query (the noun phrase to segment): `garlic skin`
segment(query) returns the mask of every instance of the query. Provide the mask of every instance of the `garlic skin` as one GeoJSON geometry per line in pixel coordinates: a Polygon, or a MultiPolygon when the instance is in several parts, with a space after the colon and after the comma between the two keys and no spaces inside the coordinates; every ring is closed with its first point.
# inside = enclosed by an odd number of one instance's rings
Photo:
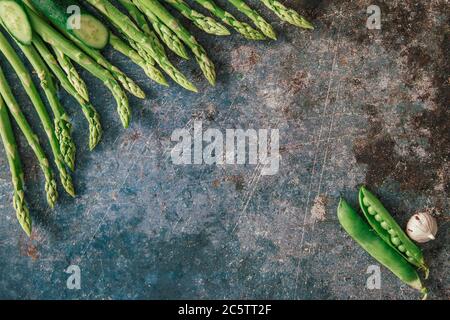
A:
{"type": "Polygon", "coordinates": [[[409,237],[415,241],[419,243],[424,243],[434,239],[437,232],[437,223],[435,218],[426,212],[420,212],[413,215],[410,219],[407,224],[406,231],[409,237]]]}

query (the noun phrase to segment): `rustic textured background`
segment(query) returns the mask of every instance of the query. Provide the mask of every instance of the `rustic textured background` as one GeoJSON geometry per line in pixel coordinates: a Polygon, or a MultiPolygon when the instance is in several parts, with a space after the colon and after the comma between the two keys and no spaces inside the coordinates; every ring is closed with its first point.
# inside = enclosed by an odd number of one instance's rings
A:
{"type": "MultiPolygon", "coordinates": [[[[337,222],[335,211],[339,195],[344,195],[355,205],[358,185],[365,184],[379,196],[397,219],[404,224],[412,213],[425,208],[434,209],[440,226],[437,240],[422,246],[431,268],[431,276],[427,282],[433,299],[449,299],[449,157],[450,153],[448,0],[418,1],[285,1],[312,21],[317,28],[311,33],[282,23],[254,0],[249,2],[255,4],[274,25],[279,35],[278,42],[250,42],[235,34],[227,38],[215,38],[191,29],[205,46],[217,66],[219,82],[214,89],[207,85],[194,61],[183,62],[173,58],[184,72],[199,85],[201,94],[192,94],[175,85],[168,89],[155,85],[136,67],[118,53],[106,50],[106,55],[141,84],[149,95],[145,102],[132,99],[133,121],[130,130],[122,130],[115,112],[115,104],[109,92],[97,81],[83,72],[91,88],[92,98],[102,117],[106,137],[92,154],[86,148],[86,125],[75,102],[61,92],[61,97],[75,124],[74,134],[78,147],[77,171],[74,176],[78,196],[73,200],[63,194],[55,211],[48,210],[43,197],[43,177],[23,138],[19,139],[26,169],[27,197],[35,223],[32,240],[27,239],[19,228],[12,208],[10,178],[2,148],[0,154],[0,298],[97,298],[101,299],[174,298],[377,299],[415,299],[419,296],[382,267],[382,290],[369,290],[365,288],[367,266],[376,263],[344,233],[337,222]],[[175,166],[170,162],[171,134],[175,128],[191,128],[195,119],[202,119],[204,126],[224,130],[228,128],[279,128],[282,160],[279,175],[262,177],[259,166],[175,166]],[[82,290],[67,290],[64,269],[71,264],[79,264],[82,274],[82,290]],[[366,8],[371,4],[380,5],[382,12],[382,30],[366,30],[366,8]]],[[[43,137],[36,118],[14,75],[9,75],[17,95],[37,131],[43,137]]],[[[2,57],[1,66],[11,70],[2,57]]]]}

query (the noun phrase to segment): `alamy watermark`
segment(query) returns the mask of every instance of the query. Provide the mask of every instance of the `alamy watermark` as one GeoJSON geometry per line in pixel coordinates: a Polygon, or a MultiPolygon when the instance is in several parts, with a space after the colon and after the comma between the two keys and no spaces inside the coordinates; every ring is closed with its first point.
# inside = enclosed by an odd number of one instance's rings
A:
{"type": "Polygon", "coordinates": [[[66,284],[68,290],[80,290],[81,288],[81,270],[79,266],[77,265],[70,265],[66,270],[65,268],[64,272],[71,275],[67,278],[66,284]]]}
{"type": "Polygon", "coordinates": [[[71,5],[67,7],[67,13],[71,15],[69,17],[67,20],[67,26],[66,26],[68,30],[77,30],[81,29],[81,10],[79,6],[75,5],[71,5]]]}
{"type": "Polygon", "coordinates": [[[255,165],[261,165],[261,175],[274,175],[278,173],[280,161],[279,146],[279,129],[226,129],[224,133],[218,129],[209,128],[203,131],[203,121],[194,121],[193,134],[187,129],[175,129],[171,137],[171,141],[176,143],[171,152],[172,162],[177,165],[205,164],[210,165],[242,165],[246,164],[255,165]]]}
{"type": "Polygon", "coordinates": [[[378,265],[370,265],[367,269],[366,274],[370,274],[371,275],[367,278],[366,285],[367,289],[372,290],[378,289],[377,290],[381,289],[381,273],[380,266],[378,265]]]}
{"type": "Polygon", "coordinates": [[[367,18],[366,24],[366,27],[370,30],[380,30],[381,28],[381,10],[379,6],[377,5],[371,5],[367,7],[367,14],[371,15],[367,18]]]}

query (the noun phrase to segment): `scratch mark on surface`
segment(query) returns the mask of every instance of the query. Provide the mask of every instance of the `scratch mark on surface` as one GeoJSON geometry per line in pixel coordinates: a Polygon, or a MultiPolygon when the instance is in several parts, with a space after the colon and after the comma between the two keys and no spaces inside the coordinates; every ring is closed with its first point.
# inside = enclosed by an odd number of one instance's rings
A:
{"type": "MultiPolygon", "coordinates": [[[[315,144],[316,145],[312,170],[309,181],[306,203],[304,207],[304,213],[302,233],[299,248],[299,252],[302,252],[303,248],[304,240],[306,232],[305,223],[308,216],[309,206],[310,201],[313,182],[313,178],[315,174],[316,166],[320,144],[320,142],[315,144]]],[[[321,114],[323,115],[326,113],[330,100],[330,94],[332,86],[334,73],[336,68],[337,62],[337,58],[339,46],[340,32],[340,24],[337,31],[335,50],[334,48],[334,55],[332,63],[332,67],[329,78],[328,83],[328,87],[323,110],[321,114]]],[[[295,288],[293,292],[293,299],[297,296],[299,273],[300,275],[300,265],[301,259],[299,258],[298,264],[296,268],[296,281],[295,288]]],[[[322,120],[321,123],[319,133],[318,141],[322,140],[321,139],[324,123],[322,120]]]]}
{"type": "MultiPolygon", "coordinates": [[[[337,105],[339,104],[339,99],[341,84],[341,80],[340,82],[339,80],[337,89],[336,98],[333,110],[333,116],[332,116],[328,130],[326,141],[325,153],[323,159],[320,175],[318,187],[316,193],[316,195],[320,195],[322,185],[323,177],[325,170],[328,157],[328,155],[331,143],[331,133],[333,129],[335,122],[335,118],[336,110],[338,109],[337,105]]],[[[312,226],[312,230],[314,230],[315,226],[315,219],[312,226]]],[[[327,195],[327,193],[324,194],[327,195]]]]}
{"type": "MultiPolygon", "coordinates": [[[[126,173],[125,177],[122,181],[122,182],[118,188],[119,191],[123,186],[124,186],[127,181],[130,174],[130,173],[136,164],[137,161],[143,154],[147,149],[146,148],[153,135],[153,133],[152,133],[149,138],[143,145],[142,149],[138,153],[134,153],[134,155],[132,158],[131,164],[126,168],[126,173]]],[[[87,253],[93,241],[98,233],[100,229],[103,225],[107,216],[110,212],[112,208],[113,205],[110,205],[100,220],[95,231],[91,237],[88,243],[80,256],[76,260],[78,264],[80,264],[87,253]]],[[[130,151],[133,149],[129,149],[130,151]]]]}
{"type": "Polygon", "coordinates": [[[249,187],[254,187],[248,192],[246,197],[244,197],[243,206],[240,211],[237,221],[235,225],[231,231],[231,233],[234,233],[242,218],[246,211],[250,201],[252,198],[262,175],[262,165],[258,164],[254,170],[253,172],[253,176],[250,183],[249,187]]]}

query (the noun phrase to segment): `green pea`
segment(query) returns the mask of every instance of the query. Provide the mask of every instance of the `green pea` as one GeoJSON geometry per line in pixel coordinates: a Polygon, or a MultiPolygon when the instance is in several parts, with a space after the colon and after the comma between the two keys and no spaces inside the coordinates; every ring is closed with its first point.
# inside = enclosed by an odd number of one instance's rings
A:
{"type": "Polygon", "coordinates": [[[390,227],[386,221],[383,221],[382,223],[381,221],[381,225],[383,229],[388,230],[389,230],[390,227]]]}
{"type": "Polygon", "coordinates": [[[363,198],[363,202],[366,207],[369,207],[370,205],[370,203],[367,198],[363,198]]]}
{"type": "Polygon", "coordinates": [[[391,237],[391,241],[393,245],[394,244],[396,246],[400,245],[401,243],[400,239],[397,237],[391,237]]]}
{"type": "Polygon", "coordinates": [[[376,213],[377,213],[373,207],[369,206],[368,209],[367,209],[370,215],[376,215],[376,213]]]}
{"type": "Polygon", "coordinates": [[[380,222],[384,219],[382,219],[381,215],[377,214],[374,216],[374,217],[376,221],[380,222]]]}
{"type": "Polygon", "coordinates": [[[411,252],[407,250],[405,254],[409,257],[411,257],[412,256],[411,252]]]}
{"type": "Polygon", "coordinates": [[[410,256],[407,260],[411,263],[414,263],[415,261],[415,259],[411,257],[410,256]]]}
{"type": "Polygon", "coordinates": [[[389,234],[394,237],[398,235],[397,234],[394,229],[390,228],[388,231],[389,234]]]}
{"type": "Polygon", "coordinates": [[[399,251],[401,252],[405,252],[406,250],[406,249],[403,245],[399,245],[398,248],[399,251]]]}

